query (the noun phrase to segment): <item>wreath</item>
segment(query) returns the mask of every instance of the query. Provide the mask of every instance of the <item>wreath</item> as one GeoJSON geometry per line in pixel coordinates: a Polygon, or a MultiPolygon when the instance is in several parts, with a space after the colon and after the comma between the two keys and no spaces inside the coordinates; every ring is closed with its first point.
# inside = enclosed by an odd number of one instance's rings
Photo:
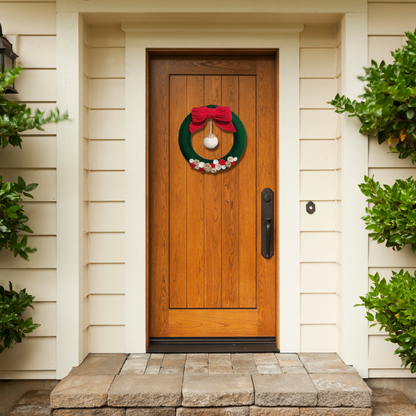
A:
{"type": "Polygon", "coordinates": [[[243,124],[237,115],[227,107],[212,105],[193,108],[191,113],[186,116],[179,130],[179,146],[183,155],[191,167],[202,172],[215,173],[233,167],[243,154],[246,144],[246,132],[243,124]],[[198,155],[192,147],[191,136],[193,132],[203,127],[207,119],[213,119],[216,124],[223,130],[228,131],[232,131],[234,136],[234,142],[230,151],[225,156],[214,160],[206,159],[198,155]]]}

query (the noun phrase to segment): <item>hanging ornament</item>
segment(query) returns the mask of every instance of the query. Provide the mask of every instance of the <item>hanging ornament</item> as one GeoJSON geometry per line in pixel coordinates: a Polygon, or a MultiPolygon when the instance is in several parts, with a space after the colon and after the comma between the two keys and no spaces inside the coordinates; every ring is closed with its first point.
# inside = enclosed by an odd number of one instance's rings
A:
{"type": "Polygon", "coordinates": [[[218,138],[212,132],[212,119],[210,119],[210,132],[204,139],[204,146],[208,149],[213,149],[218,146],[218,138]]]}
{"type": "MultiPolygon", "coordinates": [[[[191,113],[187,115],[182,124],[179,131],[179,146],[183,155],[191,167],[201,172],[212,173],[216,173],[234,166],[244,152],[246,143],[246,132],[243,124],[236,114],[232,112],[229,107],[223,107],[212,105],[193,108],[191,113]],[[192,147],[191,138],[191,134],[204,126],[207,119],[213,119],[222,130],[234,132],[234,142],[230,151],[224,156],[218,159],[212,160],[206,159],[198,155],[192,147]]],[[[204,138],[204,144],[207,148],[215,148],[218,144],[218,139],[211,133],[204,138]],[[216,144],[212,147],[207,145],[211,141],[211,145],[216,144]]]]}

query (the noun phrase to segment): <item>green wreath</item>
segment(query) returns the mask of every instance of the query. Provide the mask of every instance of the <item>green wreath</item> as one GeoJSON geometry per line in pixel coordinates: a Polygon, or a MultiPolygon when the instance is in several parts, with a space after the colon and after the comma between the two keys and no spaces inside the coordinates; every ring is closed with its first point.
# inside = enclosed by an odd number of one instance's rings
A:
{"type": "MultiPolygon", "coordinates": [[[[241,157],[244,152],[246,144],[246,133],[244,125],[237,115],[232,111],[232,122],[236,131],[233,135],[234,137],[234,142],[230,151],[224,156],[219,159],[212,160],[203,158],[196,153],[192,146],[191,139],[191,134],[189,129],[192,119],[192,113],[189,113],[184,120],[179,130],[179,145],[181,152],[192,168],[194,168],[202,172],[216,173],[222,170],[233,167],[235,164],[241,157]]],[[[212,108],[218,107],[215,105],[209,105],[205,107],[212,108]]]]}

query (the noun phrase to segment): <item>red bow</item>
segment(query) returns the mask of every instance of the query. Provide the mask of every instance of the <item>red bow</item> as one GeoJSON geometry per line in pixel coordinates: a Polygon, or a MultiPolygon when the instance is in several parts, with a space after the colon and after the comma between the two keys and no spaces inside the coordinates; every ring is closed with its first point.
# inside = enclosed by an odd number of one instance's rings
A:
{"type": "Polygon", "coordinates": [[[225,106],[218,106],[214,108],[202,107],[194,107],[192,110],[192,121],[189,128],[190,134],[197,130],[203,127],[207,119],[213,119],[218,126],[223,130],[234,132],[237,132],[232,122],[232,116],[230,108],[225,106]]]}

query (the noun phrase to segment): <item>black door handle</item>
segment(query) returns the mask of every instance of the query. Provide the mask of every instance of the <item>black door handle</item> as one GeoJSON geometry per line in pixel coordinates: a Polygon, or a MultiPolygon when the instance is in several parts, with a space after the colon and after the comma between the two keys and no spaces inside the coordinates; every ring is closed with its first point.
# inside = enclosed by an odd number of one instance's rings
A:
{"type": "Polygon", "coordinates": [[[262,197],[261,201],[261,253],[264,258],[269,259],[274,255],[273,223],[274,215],[274,195],[273,191],[269,188],[265,188],[262,192],[261,197],[262,197]]]}

